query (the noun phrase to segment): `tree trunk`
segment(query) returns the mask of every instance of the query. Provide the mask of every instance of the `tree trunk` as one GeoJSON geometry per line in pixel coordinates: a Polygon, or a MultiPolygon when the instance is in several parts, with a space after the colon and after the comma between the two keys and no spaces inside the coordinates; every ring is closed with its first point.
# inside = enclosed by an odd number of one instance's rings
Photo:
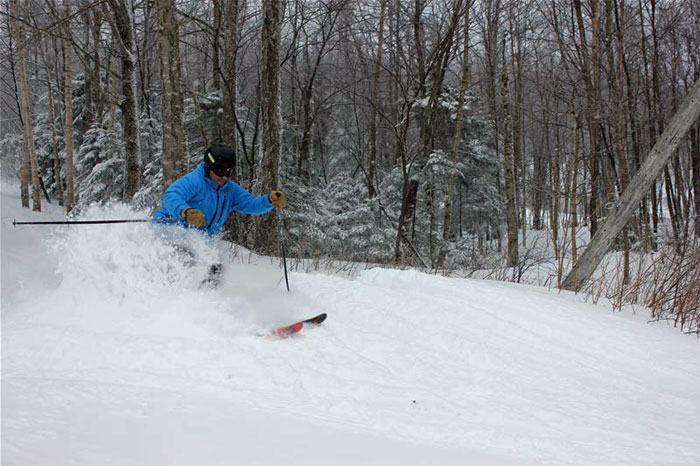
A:
{"type": "MultiPolygon", "coordinates": [[[[581,118],[579,114],[575,114],[574,136],[574,147],[572,157],[572,179],[570,191],[569,207],[570,219],[571,255],[572,263],[576,263],[578,256],[577,234],[578,228],[578,214],[577,210],[578,202],[578,171],[581,148],[581,118]]],[[[562,284],[560,279],[557,286],[562,284]]],[[[559,274],[563,273],[560,269],[559,274]]]]}
{"type": "Polygon", "coordinates": [[[224,30],[224,74],[223,79],[224,83],[223,96],[223,122],[222,139],[224,143],[229,144],[236,147],[236,110],[237,104],[236,99],[237,73],[236,66],[238,47],[238,0],[229,0],[227,3],[226,14],[226,18],[224,30]]]}
{"type": "Polygon", "coordinates": [[[501,93],[504,119],[503,132],[504,185],[506,194],[506,211],[507,233],[508,242],[507,245],[507,264],[511,267],[515,267],[519,264],[518,235],[517,184],[515,165],[513,150],[513,136],[512,117],[510,107],[509,81],[507,68],[504,61],[501,78],[502,84],[501,93]]]}
{"type": "Polygon", "coordinates": [[[696,124],[690,133],[691,141],[691,153],[692,175],[692,190],[693,194],[695,211],[694,213],[695,217],[694,221],[696,238],[700,238],[700,125],[696,124]]]}
{"type": "Polygon", "coordinates": [[[586,86],[587,110],[586,114],[588,122],[590,145],[590,154],[588,167],[590,174],[590,201],[588,214],[590,223],[591,235],[596,233],[598,226],[598,220],[602,214],[600,208],[600,126],[599,122],[600,116],[600,85],[601,73],[599,59],[599,0],[590,0],[591,14],[591,34],[590,57],[583,16],[581,0],[574,0],[574,6],[579,35],[581,53],[583,61],[582,73],[586,86]]]}
{"type": "MultiPolygon", "coordinates": [[[[418,154],[416,160],[411,166],[411,171],[416,174],[422,171],[434,146],[434,121],[443,87],[444,79],[448,65],[455,31],[460,20],[459,9],[460,2],[454,4],[453,13],[444,36],[438,40],[431,51],[431,66],[426,69],[419,59],[417,66],[420,73],[433,73],[432,84],[428,103],[418,118],[420,130],[418,154]]],[[[418,180],[412,178],[404,182],[404,190],[400,215],[398,220],[396,249],[394,256],[397,261],[401,255],[401,244],[409,238],[408,231],[409,222],[412,222],[411,239],[415,236],[415,223],[419,184],[418,180]]],[[[416,44],[422,43],[422,27],[419,14],[415,14],[413,19],[419,23],[414,24],[416,44]]],[[[416,97],[424,95],[425,83],[428,79],[428,75],[420,75],[416,97]]],[[[416,0],[415,5],[417,9],[424,7],[422,0],[416,0]]],[[[430,200],[432,196],[429,191],[426,199],[430,200]]],[[[417,255],[417,250],[411,246],[413,253],[417,255]]],[[[430,248],[433,248],[432,238],[430,238],[430,248]]],[[[418,53],[415,55],[422,57],[424,53],[418,53]]],[[[428,191],[432,190],[429,185],[428,191]]]]}
{"type": "MultiPolygon", "coordinates": [[[[152,15],[156,13],[155,25],[157,29],[157,13],[153,11],[158,9],[155,1],[143,2],[143,26],[144,30],[142,34],[143,42],[134,41],[137,60],[137,67],[134,73],[140,78],[133,81],[139,84],[139,89],[140,93],[137,98],[139,102],[143,103],[148,121],[149,128],[155,135],[155,130],[153,122],[153,114],[151,110],[150,95],[151,69],[153,60],[149,60],[149,54],[152,50],[152,15]]],[[[155,34],[156,46],[158,46],[157,41],[158,30],[155,34]]]]}
{"type": "MultiPolygon", "coordinates": [[[[621,86],[626,87],[626,96],[627,114],[630,123],[629,134],[631,142],[631,155],[628,166],[629,172],[632,173],[636,172],[641,164],[641,147],[640,132],[639,113],[637,105],[637,99],[633,92],[633,87],[632,78],[624,51],[624,4],[620,3],[618,8],[614,10],[616,15],[615,19],[618,38],[618,52],[620,64],[624,73],[624,84],[621,86]]],[[[639,219],[636,223],[637,233],[639,238],[643,238],[649,225],[649,213],[647,208],[648,204],[646,198],[642,200],[641,211],[639,219]]]]}
{"type": "MultiPolygon", "coordinates": [[[[498,60],[499,30],[501,26],[501,0],[485,0],[483,7],[484,15],[484,19],[486,24],[483,30],[483,38],[486,67],[486,92],[490,114],[493,125],[493,146],[497,154],[501,153],[501,144],[499,138],[502,126],[498,103],[497,93],[498,73],[498,60]]],[[[502,242],[502,233],[500,229],[496,229],[495,234],[497,242],[497,248],[499,253],[503,251],[502,242]]],[[[496,184],[495,188],[499,195],[503,195],[503,185],[500,172],[496,177],[496,184]]]]}
{"type": "Polygon", "coordinates": [[[124,196],[124,200],[130,200],[140,187],[141,181],[140,141],[139,120],[139,108],[136,89],[136,55],[132,16],[125,0],[108,0],[114,14],[114,23],[121,47],[120,57],[121,61],[121,88],[124,99],[121,103],[126,166],[124,196]]]}
{"type": "Polygon", "coordinates": [[[60,161],[60,154],[58,142],[56,123],[56,105],[53,97],[54,93],[53,88],[53,74],[50,70],[48,61],[43,41],[40,42],[40,50],[45,70],[45,77],[47,85],[47,91],[49,111],[49,115],[51,123],[51,144],[53,156],[53,163],[54,177],[56,185],[56,191],[60,206],[64,205],[63,181],[61,176],[60,161]]]}
{"type": "Polygon", "coordinates": [[[515,29],[513,30],[511,24],[511,54],[514,59],[514,99],[512,112],[513,134],[513,151],[514,171],[516,182],[516,205],[521,210],[518,214],[519,225],[521,229],[521,237],[522,245],[526,247],[527,239],[526,169],[523,146],[523,134],[524,130],[523,123],[523,54],[522,37],[524,28],[519,11],[515,15],[515,29]]]}
{"type": "MultiPolygon", "coordinates": [[[[614,100],[613,113],[613,144],[614,152],[617,157],[617,162],[620,192],[625,189],[628,183],[628,160],[626,140],[626,131],[627,125],[625,111],[625,99],[623,90],[625,83],[623,60],[624,56],[623,31],[619,30],[621,26],[619,19],[624,23],[624,6],[620,5],[619,12],[615,0],[605,0],[606,16],[606,35],[608,39],[608,45],[607,49],[609,74],[609,86],[613,91],[614,100]],[[617,41],[617,48],[613,47],[613,24],[614,22],[617,41]]],[[[622,234],[623,248],[623,283],[628,283],[630,279],[630,244],[628,232],[629,227],[625,227],[622,234]]]]}
{"type": "Polygon", "coordinates": [[[369,147],[368,174],[367,178],[368,186],[368,195],[369,199],[374,198],[376,193],[375,181],[376,173],[377,145],[377,125],[379,100],[378,96],[379,82],[379,77],[382,67],[384,30],[384,26],[386,11],[386,0],[381,0],[380,13],[378,31],[376,60],[373,73],[370,94],[370,103],[369,140],[369,147]]]}
{"type": "Polygon", "coordinates": [[[178,26],[175,15],[175,5],[174,0],[156,0],[158,28],[158,44],[160,71],[162,86],[161,92],[162,118],[162,146],[163,190],[187,171],[187,167],[185,138],[182,120],[183,103],[181,91],[181,71],[178,34],[178,26]]]}
{"type": "Polygon", "coordinates": [[[220,90],[221,86],[219,47],[219,40],[221,33],[222,10],[221,6],[222,0],[212,0],[213,10],[213,26],[212,51],[212,90],[220,90]]]}
{"type": "Polygon", "coordinates": [[[311,180],[312,164],[312,147],[313,137],[312,130],[317,113],[313,109],[313,101],[315,85],[321,63],[333,34],[339,15],[343,11],[342,5],[336,6],[329,4],[321,14],[322,18],[319,27],[321,36],[317,41],[316,59],[311,63],[308,42],[305,48],[305,56],[308,69],[308,78],[301,92],[302,127],[297,164],[297,175],[303,183],[309,184],[311,180]]]}
{"type": "MultiPolygon", "coordinates": [[[[648,113],[647,117],[653,121],[647,124],[649,140],[653,141],[658,133],[653,122],[655,112],[653,108],[652,98],[649,90],[652,86],[649,76],[649,68],[647,47],[646,30],[647,27],[644,18],[644,7],[641,0],[638,3],[640,35],[641,41],[641,53],[643,72],[643,83],[642,87],[644,94],[648,113]]],[[[646,224],[646,237],[650,249],[656,249],[656,243],[659,223],[656,181],[651,186],[650,192],[649,207],[651,211],[650,215],[651,225],[646,224]]]]}
{"type": "MultiPolygon", "coordinates": [[[[10,62],[9,64],[13,80],[13,88],[15,96],[15,101],[17,108],[17,114],[20,115],[20,124],[24,125],[21,117],[22,111],[20,92],[17,74],[16,52],[14,51],[20,46],[15,42],[14,33],[14,22],[10,21],[10,18],[16,18],[16,15],[11,12],[10,5],[8,5],[6,18],[7,24],[7,29],[11,32],[9,36],[10,62]]],[[[20,170],[20,186],[21,204],[23,208],[29,208],[29,167],[28,152],[26,148],[26,141],[23,140],[21,165],[20,170]]]]}
{"type": "MultiPolygon", "coordinates": [[[[10,0],[10,12],[13,37],[15,45],[16,59],[19,74],[20,102],[21,116],[23,127],[23,132],[25,147],[25,162],[28,158],[32,187],[32,197],[33,203],[31,208],[35,211],[41,211],[41,206],[40,187],[33,135],[33,129],[31,119],[28,84],[27,83],[24,56],[24,46],[18,13],[17,0],[10,0]]],[[[23,168],[23,183],[27,177],[23,168]]],[[[28,208],[28,200],[26,205],[22,205],[28,208]]]]}
{"type": "Polygon", "coordinates": [[[641,167],[631,180],[629,185],[622,194],[615,208],[611,210],[606,221],[602,227],[593,237],[590,243],[562,284],[560,288],[579,292],[585,282],[592,274],[614,241],[617,235],[622,231],[633,212],[661,173],[677,149],[681,139],[686,135],[700,115],[700,80],[698,80],[690,90],[677,111],[662,134],[657,140],[641,167]]]}
{"type": "MultiPolygon", "coordinates": [[[[279,58],[281,35],[282,4],[276,0],[264,0],[262,15],[262,47],[260,63],[260,101],[262,124],[262,137],[261,141],[262,155],[261,162],[258,173],[258,191],[265,193],[277,188],[279,177],[279,169],[281,150],[280,80],[280,67],[279,58]]],[[[269,253],[275,250],[278,240],[277,215],[264,215],[258,221],[255,242],[256,250],[263,253],[269,253]]]]}
{"type": "Polygon", "coordinates": [[[302,118],[301,139],[299,145],[299,150],[298,154],[296,175],[302,183],[309,184],[311,175],[311,134],[314,116],[312,114],[313,82],[313,78],[309,78],[311,79],[301,92],[301,106],[302,118]]]}
{"type": "Polygon", "coordinates": [[[417,73],[416,75],[418,79],[417,86],[419,89],[419,97],[423,97],[425,95],[424,78],[426,74],[425,67],[425,54],[423,42],[423,24],[422,17],[425,6],[425,0],[414,0],[413,25],[413,33],[415,57],[415,62],[417,69],[417,73]]]}
{"type": "MultiPolygon", "coordinates": [[[[96,111],[96,120],[98,124],[102,124],[104,94],[106,93],[101,84],[101,77],[102,65],[99,53],[100,47],[100,42],[102,23],[103,19],[100,10],[96,9],[92,13],[94,18],[95,26],[92,31],[94,36],[92,37],[94,48],[94,69],[95,88],[94,103],[96,111]]],[[[109,56],[106,61],[109,62],[109,56]]]]}
{"type": "Polygon", "coordinates": [[[561,135],[560,137],[561,130],[558,125],[555,130],[556,149],[552,151],[551,144],[551,140],[548,117],[545,117],[545,137],[546,141],[545,146],[549,155],[548,160],[549,162],[548,167],[550,187],[549,206],[549,220],[551,232],[552,242],[555,254],[555,259],[557,266],[557,284],[561,283],[561,278],[562,268],[560,267],[562,256],[559,239],[559,235],[561,204],[561,180],[560,173],[562,148],[561,135]]]}
{"type": "MultiPolygon", "coordinates": [[[[470,19],[471,8],[473,4],[473,0],[468,0],[465,10],[463,20],[463,33],[464,37],[460,86],[457,109],[455,119],[455,124],[451,148],[451,160],[454,167],[456,167],[458,160],[459,148],[462,137],[462,124],[464,113],[463,109],[469,84],[469,77],[470,69],[469,65],[470,19]]],[[[452,199],[455,194],[455,188],[457,181],[453,175],[448,180],[448,187],[444,205],[443,239],[446,243],[454,238],[453,221],[452,219],[453,211],[452,199]]],[[[446,250],[443,246],[438,261],[438,265],[441,266],[445,258],[446,250]]]]}
{"type": "MultiPolygon", "coordinates": [[[[397,264],[403,256],[402,245],[410,242],[408,233],[409,229],[409,223],[415,215],[414,209],[417,198],[418,188],[417,180],[409,178],[409,167],[406,160],[405,148],[402,148],[402,164],[403,172],[402,195],[402,203],[397,225],[397,235],[394,256],[397,264]]],[[[424,6],[424,0],[414,0],[413,23],[413,37],[414,43],[416,75],[415,91],[417,98],[423,98],[425,94],[425,83],[426,77],[423,41],[423,25],[422,17],[424,6]]],[[[417,118],[420,123],[422,142],[425,138],[424,134],[426,129],[425,119],[428,117],[424,115],[417,118]]],[[[417,156],[422,157],[422,153],[417,156]]]]}
{"type": "MultiPolygon", "coordinates": [[[[222,81],[223,107],[221,139],[223,143],[230,145],[235,148],[238,155],[235,172],[239,178],[242,173],[242,162],[245,158],[245,144],[238,145],[237,130],[237,74],[238,32],[238,17],[239,13],[238,0],[228,0],[223,5],[224,11],[219,11],[219,15],[223,14],[225,18],[223,31],[224,49],[222,81]]],[[[243,243],[246,239],[241,235],[244,230],[241,225],[241,218],[232,214],[226,222],[224,235],[225,239],[237,243],[243,243]]],[[[221,4],[218,9],[223,9],[221,4]]],[[[216,0],[217,4],[222,0],[216,0]]]]}
{"type": "MultiPolygon", "coordinates": [[[[74,179],[73,130],[72,99],[72,94],[71,85],[72,81],[71,64],[71,45],[68,39],[63,39],[64,61],[64,111],[65,115],[64,126],[65,160],[66,184],[66,197],[65,202],[66,212],[70,213],[75,206],[74,179]]],[[[66,17],[70,17],[70,7],[67,1],[65,11],[66,17]]]]}

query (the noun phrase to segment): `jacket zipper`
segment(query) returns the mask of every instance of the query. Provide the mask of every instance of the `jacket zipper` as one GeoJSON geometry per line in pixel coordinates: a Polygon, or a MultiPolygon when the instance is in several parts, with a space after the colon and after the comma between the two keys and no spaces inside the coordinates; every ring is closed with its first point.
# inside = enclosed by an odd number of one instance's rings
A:
{"type": "Polygon", "coordinates": [[[219,219],[217,223],[220,222],[224,212],[225,210],[226,200],[224,197],[224,201],[223,199],[221,207],[221,211],[219,214],[219,219]]]}
{"type": "Polygon", "coordinates": [[[206,230],[209,230],[213,223],[216,218],[217,214],[219,211],[219,191],[220,187],[217,187],[216,191],[217,195],[216,204],[216,209],[212,218],[208,225],[207,224],[206,230]]]}

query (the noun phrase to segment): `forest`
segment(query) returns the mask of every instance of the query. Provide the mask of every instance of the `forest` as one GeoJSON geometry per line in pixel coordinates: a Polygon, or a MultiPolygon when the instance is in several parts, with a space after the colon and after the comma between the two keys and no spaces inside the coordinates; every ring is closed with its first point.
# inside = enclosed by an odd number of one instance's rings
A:
{"type": "Polygon", "coordinates": [[[280,235],[299,264],[341,268],[357,263],[416,268],[431,272],[515,281],[584,292],[593,300],[607,298],[615,304],[647,306],[652,320],[664,320],[686,332],[700,335],[700,26],[700,0],[205,0],[3,0],[0,7],[0,167],[3,179],[17,182],[24,207],[40,211],[44,202],[63,206],[68,216],[78,216],[90,204],[122,202],[148,214],[158,207],[163,189],[201,161],[205,148],[214,141],[233,145],[238,153],[235,181],[255,194],[281,188],[291,199],[287,210],[261,219],[233,214],[223,238],[260,254],[279,255],[280,235]]]}

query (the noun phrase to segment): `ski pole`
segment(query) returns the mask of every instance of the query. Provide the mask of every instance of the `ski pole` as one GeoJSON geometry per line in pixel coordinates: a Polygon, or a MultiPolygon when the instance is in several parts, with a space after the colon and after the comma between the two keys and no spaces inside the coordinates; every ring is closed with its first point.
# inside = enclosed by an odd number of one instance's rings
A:
{"type": "Polygon", "coordinates": [[[97,224],[108,224],[131,223],[139,223],[150,222],[150,219],[118,219],[114,220],[93,220],[71,221],[21,221],[13,220],[13,226],[22,225],[74,225],[97,224]]]}
{"type": "Polygon", "coordinates": [[[284,275],[287,291],[290,292],[286,260],[286,256],[284,236],[283,227],[283,215],[281,209],[278,209],[277,211],[279,226],[279,235],[280,247],[283,261],[284,275]]]}

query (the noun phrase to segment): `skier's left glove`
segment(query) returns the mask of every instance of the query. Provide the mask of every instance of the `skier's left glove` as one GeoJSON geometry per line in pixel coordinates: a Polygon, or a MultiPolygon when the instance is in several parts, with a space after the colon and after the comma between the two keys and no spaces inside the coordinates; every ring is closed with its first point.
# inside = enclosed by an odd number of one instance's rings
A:
{"type": "Polygon", "coordinates": [[[287,204],[287,198],[286,194],[280,191],[271,191],[269,195],[269,199],[272,204],[275,208],[284,208],[287,204]]]}

